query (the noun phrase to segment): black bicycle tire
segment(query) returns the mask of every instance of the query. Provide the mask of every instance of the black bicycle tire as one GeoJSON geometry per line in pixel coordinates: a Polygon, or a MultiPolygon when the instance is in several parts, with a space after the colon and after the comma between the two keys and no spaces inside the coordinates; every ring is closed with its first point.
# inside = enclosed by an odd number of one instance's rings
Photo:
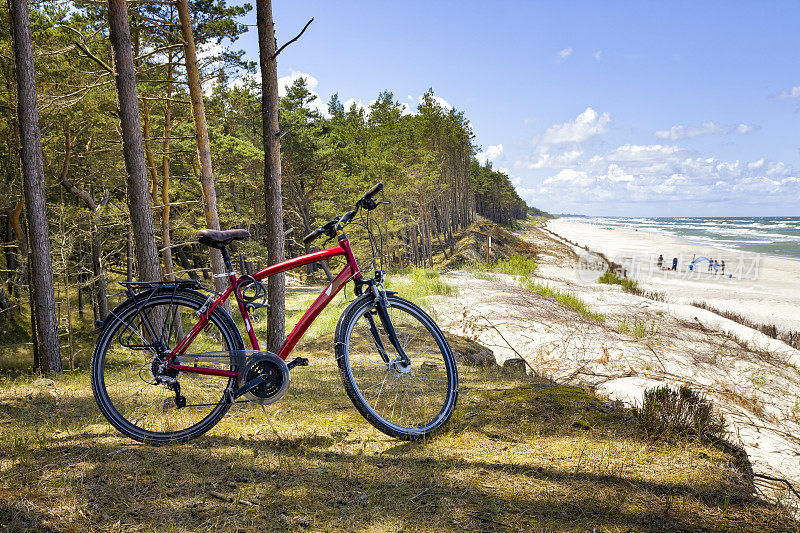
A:
{"type": "MultiPolygon", "coordinates": [[[[96,401],[102,413],[112,426],[125,435],[140,442],[153,445],[160,445],[186,442],[202,435],[215,426],[229,410],[230,403],[221,398],[219,403],[207,416],[197,423],[180,431],[168,433],[161,433],[144,430],[129,422],[114,406],[106,390],[101,370],[100,357],[104,358],[109,344],[113,339],[119,327],[135,313],[141,312],[140,308],[133,299],[129,298],[115,308],[97,340],[92,358],[90,372],[92,389],[96,401]]],[[[206,301],[206,295],[190,290],[157,290],[149,299],[140,295],[136,299],[147,300],[147,306],[171,301],[185,304],[200,309],[206,301]]],[[[210,319],[225,337],[226,342],[236,350],[244,350],[244,341],[230,314],[218,306],[211,314],[210,319]]]]}
{"type": "Polygon", "coordinates": [[[395,295],[387,295],[388,302],[391,307],[405,308],[404,310],[422,323],[434,337],[443,356],[448,372],[452,379],[444,405],[434,421],[424,428],[406,428],[388,422],[371,408],[363,397],[354,380],[349,365],[348,340],[356,321],[362,316],[365,310],[373,305],[373,296],[365,295],[353,302],[345,311],[337,326],[335,338],[335,349],[337,361],[344,387],[351,401],[362,416],[379,431],[398,439],[412,441],[422,440],[441,430],[453,414],[458,399],[458,375],[456,362],[445,336],[432,318],[414,303],[395,295]]]}

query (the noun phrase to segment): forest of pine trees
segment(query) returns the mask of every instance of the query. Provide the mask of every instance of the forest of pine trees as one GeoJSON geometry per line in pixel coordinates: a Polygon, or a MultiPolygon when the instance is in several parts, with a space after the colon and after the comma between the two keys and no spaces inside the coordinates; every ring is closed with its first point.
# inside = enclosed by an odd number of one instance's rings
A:
{"type": "MultiPolygon", "coordinates": [[[[108,314],[117,281],[151,277],[211,279],[213,256],[196,242],[195,231],[218,221],[221,228],[247,227],[254,238],[234,249],[236,267],[247,271],[266,264],[268,240],[261,85],[253,76],[239,76],[256,68],[235,45],[238,37],[248,29],[238,21],[251,7],[231,7],[222,0],[183,0],[176,2],[130,2],[126,7],[136,86],[123,87],[124,43],[111,30],[109,5],[125,6],[124,2],[29,3],[44,173],[44,197],[49,233],[56,312],[59,321],[72,320],[75,308],[87,331],[108,314]],[[126,124],[136,126],[124,108],[129,94],[138,108],[146,186],[136,198],[130,179],[136,171],[136,144],[123,146],[126,124]],[[192,72],[185,68],[189,39],[197,50],[201,92],[191,91],[192,72]],[[206,122],[207,143],[195,128],[206,122]],[[204,118],[199,122],[197,99],[204,105],[204,118]]],[[[506,175],[476,161],[471,125],[463,113],[443,106],[429,89],[416,109],[407,109],[386,90],[367,106],[344,106],[335,94],[324,113],[302,77],[280,99],[280,145],[285,253],[288,258],[308,251],[301,237],[350,205],[375,182],[385,183],[383,198],[392,203],[372,214],[383,228],[386,257],[397,266],[432,266],[434,250],[452,255],[457,234],[479,215],[506,226],[527,216],[527,208],[506,175]]],[[[12,39],[12,13],[4,3],[0,19],[0,208],[0,343],[28,342],[31,337],[31,229],[23,192],[22,138],[18,110],[19,97],[12,39]]]]}

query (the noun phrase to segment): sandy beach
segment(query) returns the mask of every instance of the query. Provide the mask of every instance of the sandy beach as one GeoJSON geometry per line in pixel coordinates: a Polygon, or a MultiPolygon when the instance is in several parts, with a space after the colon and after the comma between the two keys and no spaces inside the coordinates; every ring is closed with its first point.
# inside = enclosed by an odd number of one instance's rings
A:
{"type": "MultiPolygon", "coordinates": [[[[547,222],[548,229],[566,239],[604,254],[611,260],[622,265],[643,288],[664,292],[676,303],[689,303],[702,299],[717,309],[734,311],[758,323],[773,324],[785,330],[800,330],[800,261],[727,249],[704,246],[667,235],[618,227],[602,227],[583,222],[579,219],[562,218],[547,222]],[[726,262],[725,275],[708,271],[708,262],[701,262],[692,272],[687,268],[693,257],[708,257],[726,262]],[[671,266],[673,257],[679,258],[677,271],[657,269],[657,259],[660,253],[664,255],[664,266],[671,266]]],[[[592,273],[584,269],[574,269],[575,281],[592,281],[592,273]]]]}

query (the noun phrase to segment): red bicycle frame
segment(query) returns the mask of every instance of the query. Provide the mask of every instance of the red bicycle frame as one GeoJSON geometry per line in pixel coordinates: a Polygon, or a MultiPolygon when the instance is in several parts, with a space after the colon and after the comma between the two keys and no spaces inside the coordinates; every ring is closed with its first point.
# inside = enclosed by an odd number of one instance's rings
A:
{"type": "MultiPolygon", "coordinates": [[[[338,246],[307,254],[269,266],[251,276],[255,280],[259,281],[270,276],[298,267],[339,256],[345,256],[346,265],[309,308],[282,344],[277,355],[285,360],[308,328],[327,305],[351,279],[362,277],[347,237],[338,241],[338,246]]],[[[213,301],[200,315],[199,320],[188,334],[180,341],[167,358],[168,366],[178,371],[227,377],[237,377],[237,372],[211,368],[181,365],[172,363],[174,358],[183,354],[196,337],[208,324],[212,312],[233,293],[236,299],[253,350],[260,350],[245,301],[241,300],[237,287],[241,282],[248,284],[252,281],[237,279],[236,273],[232,271],[229,275],[229,287],[213,301]]]]}

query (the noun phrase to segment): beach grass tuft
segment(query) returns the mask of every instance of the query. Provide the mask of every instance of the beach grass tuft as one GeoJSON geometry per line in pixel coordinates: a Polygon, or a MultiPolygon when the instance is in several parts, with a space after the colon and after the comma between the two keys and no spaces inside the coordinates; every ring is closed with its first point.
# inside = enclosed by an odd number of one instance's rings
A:
{"type": "Polygon", "coordinates": [[[537,267],[536,259],[516,254],[509,258],[498,261],[496,268],[499,272],[510,275],[527,277],[533,274],[537,267]]]}
{"type": "Polygon", "coordinates": [[[560,291],[545,284],[527,279],[523,279],[522,283],[526,289],[537,293],[556,302],[560,305],[578,312],[582,316],[589,319],[602,322],[605,318],[603,314],[595,311],[585,302],[579,298],[575,292],[560,291]]]}
{"type": "Polygon", "coordinates": [[[655,319],[650,321],[635,319],[632,322],[627,320],[626,317],[618,320],[617,325],[617,329],[620,333],[633,336],[637,338],[656,337],[658,334],[659,329],[655,319]]]}
{"type": "Polygon", "coordinates": [[[616,284],[621,286],[623,291],[641,296],[644,292],[640,287],[636,281],[620,276],[616,273],[610,270],[606,270],[598,279],[598,283],[609,284],[616,284]]]}
{"type": "Polygon", "coordinates": [[[711,305],[704,301],[693,301],[690,305],[706,310],[755,330],[759,331],[767,336],[781,341],[796,349],[800,349],[800,331],[789,331],[779,330],[775,325],[757,323],[742,315],[733,311],[726,310],[722,310],[711,305]]]}

